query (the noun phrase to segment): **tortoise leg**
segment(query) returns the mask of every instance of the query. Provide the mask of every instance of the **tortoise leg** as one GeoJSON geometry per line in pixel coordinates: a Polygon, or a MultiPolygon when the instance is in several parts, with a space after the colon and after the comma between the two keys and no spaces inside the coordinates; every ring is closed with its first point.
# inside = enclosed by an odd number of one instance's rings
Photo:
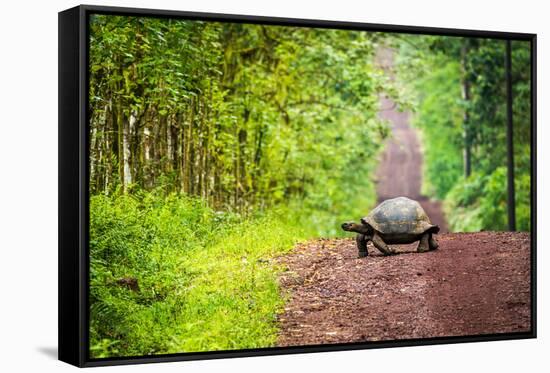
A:
{"type": "Polygon", "coordinates": [[[372,241],[375,247],[379,250],[385,255],[390,255],[395,254],[395,251],[389,247],[377,233],[375,233],[372,238],[372,241]]]}
{"type": "Polygon", "coordinates": [[[429,236],[429,249],[432,250],[436,250],[439,246],[439,245],[431,233],[429,236]]]}
{"type": "Polygon", "coordinates": [[[426,233],[421,236],[421,238],[419,244],[417,248],[417,252],[426,252],[430,250],[429,242],[429,238],[430,234],[426,233]]]}
{"type": "Polygon", "coordinates": [[[357,246],[358,250],[358,254],[359,258],[368,256],[367,244],[368,240],[364,234],[358,234],[356,237],[357,246]]]}

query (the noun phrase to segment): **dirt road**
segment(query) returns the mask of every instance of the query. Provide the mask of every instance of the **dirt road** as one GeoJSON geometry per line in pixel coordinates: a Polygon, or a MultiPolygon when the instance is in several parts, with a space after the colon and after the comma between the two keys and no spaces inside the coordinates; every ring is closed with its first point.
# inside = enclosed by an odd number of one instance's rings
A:
{"type": "Polygon", "coordinates": [[[419,254],[414,252],[415,245],[395,246],[403,254],[386,257],[369,245],[369,257],[358,258],[354,241],[350,239],[317,240],[301,245],[290,255],[281,258],[281,262],[289,269],[281,276],[281,285],[291,297],[279,319],[281,331],[277,345],[285,346],[421,338],[444,336],[458,336],[530,331],[530,242],[528,233],[490,232],[474,233],[451,233],[439,235],[440,250],[419,254]]]}
{"type": "MultiPolygon", "coordinates": [[[[441,233],[448,232],[447,224],[439,201],[432,200],[421,194],[423,158],[418,132],[411,126],[411,114],[406,111],[400,111],[398,106],[389,98],[382,96],[380,100],[380,108],[379,117],[388,122],[391,128],[391,135],[381,156],[380,164],[376,174],[377,182],[377,194],[379,202],[389,198],[404,196],[419,201],[434,224],[440,225],[441,233]]],[[[390,49],[381,49],[377,56],[377,62],[391,78],[394,75],[391,70],[393,65],[393,56],[390,49]]]]}
{"type": "MultiPolygon", "coordinates": [[[[410,126],[410,113],[399,111],[391,100],[382,97],[380,117],[389,121],[393,134],[386,145],[377,174],[377,192],[379,201],[398,196],[407,196],[420,202],[433,222],[439,225],[442,233],[437,236],[440,246],[438,250],[420,254],[415,252],[417,244],[396,246],[401,255],[385,257],[369,243],[369,257],[358,258],[354,238],[317,240],[300,245],[290,254],[279,259],[281,264],[289,269],[280,278],[281,286],[289,298],[284,312],[279,318],[280,332],[278,346],[305,345],[452,336],[459,336],[530,331],[530,241],[528,233],[491,232],[467,233],[449,233],[443,212],[439,203],[421,195],[422,153],[417,132],[410,126]]],[[[382,63],[391,67],[391,55],[386,53],[381,59],[382,63]]]]}
{"type": "Polygon", "coordinates": [[[419,201],[433,223],[439,225],[442,233],[448,231],[447,224],[439,201],[432,200],[421,194],[422,172],[423,159],[417,131],[410,126],[410,114],[406,112],[400,112],[392,101],[387,98],[382,98],[380,116],[391,124],[392,136],[388,141],[381,157],[381,161],[376,174],[377,178],[377,193],[379,202],[389,198],[404,196],[419,201]]]}

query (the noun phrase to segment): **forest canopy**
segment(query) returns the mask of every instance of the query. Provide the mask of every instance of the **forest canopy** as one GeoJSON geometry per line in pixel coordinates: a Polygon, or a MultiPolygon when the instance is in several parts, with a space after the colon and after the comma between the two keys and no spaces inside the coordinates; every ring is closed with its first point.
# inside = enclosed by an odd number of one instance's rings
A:
{"type": "Polygon", "coordinates": [[[376,47],[383,36],[366,32],[146,18],[94,16],[91,21],[90,82],[91,150],[90,193],[111,195],[120,191],[163,189],[166,193],[175,192],[202,197],[212,208],[248,213],[258,207],[263,208],[298,198],[318,209],[328,209],[336,214],[355,202],[368,206],[375,200],[368,174],[376,164],[375,156],[388,132],[387,126],[378,119],[378,96],[382,91],[391,93],[389,81],[374,62],[376,47]]]}
{"type": "MultiPolygon", "coordinates": [[[[403,89],[407,90],[415,102],[412,106],[416,112],[415,124],[421,131],[424,141],[425,164],[423,181],[425,194],[445,201],[446,216],[453,231],[504,230],[508,229],[507,212],[507,180],[506,113],[505,40],[432,36],[403,36],[398,43],[400,77],[403,89]]],[[[526,41],[511,41],[512,61],[511,77],[512,81],[514,158],[517,226],[518,230],[530,230],[531,212],[531,61],[530,43],[526,41]]]]}

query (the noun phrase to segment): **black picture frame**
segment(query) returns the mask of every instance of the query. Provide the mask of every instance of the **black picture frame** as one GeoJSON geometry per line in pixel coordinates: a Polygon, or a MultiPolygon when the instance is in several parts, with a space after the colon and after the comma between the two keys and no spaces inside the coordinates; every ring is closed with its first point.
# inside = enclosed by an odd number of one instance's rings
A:
{"type": "Polygon", "coordinates": [[[58,109],[59,117],[59,244],[58,251],[59,273],[59,319],[59,360],[81,367],[86,367],[143,363],[274,355],[394,347],[536,338],[537,323],[536,268],[536,180],[536,34],[377,24],[350,22],[190,12],[166,10],[81,5],[59,13],[58,55],[59,59],[58,81],[59,85],[58,109]],[[87,111],[89,76],[88,69],[89,30],[88,21],[90,14],[102,14],[155,17],[278,25],[417,34],[457,36],[529,41],[531,45],[531,132],[531,224],[531,331],[515,333],[356,343],[315,345],[307,346],[173,354],[165,355],[95,359],[89,357],[88,331],[89,327],[88,304],[89,263],[88,252],[89,198],[88,183],[88,115],[87,111]]]}

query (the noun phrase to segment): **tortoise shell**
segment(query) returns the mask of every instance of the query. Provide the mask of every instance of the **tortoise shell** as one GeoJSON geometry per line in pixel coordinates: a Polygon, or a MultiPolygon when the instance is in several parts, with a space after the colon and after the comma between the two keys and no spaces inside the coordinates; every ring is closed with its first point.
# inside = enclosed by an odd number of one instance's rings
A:
{"type": "Polygon", "coordinates": [[[374,209],[365,217],[360,220],[364,224],[368,224],[375,230],[386,235],[420,235],[430,230],[434,233],[439,232],[439,227],[431,223],[429,218],[424,210],[418,202],[405,197],[399,197],[386,200],[379,205],[374,209]]]}

